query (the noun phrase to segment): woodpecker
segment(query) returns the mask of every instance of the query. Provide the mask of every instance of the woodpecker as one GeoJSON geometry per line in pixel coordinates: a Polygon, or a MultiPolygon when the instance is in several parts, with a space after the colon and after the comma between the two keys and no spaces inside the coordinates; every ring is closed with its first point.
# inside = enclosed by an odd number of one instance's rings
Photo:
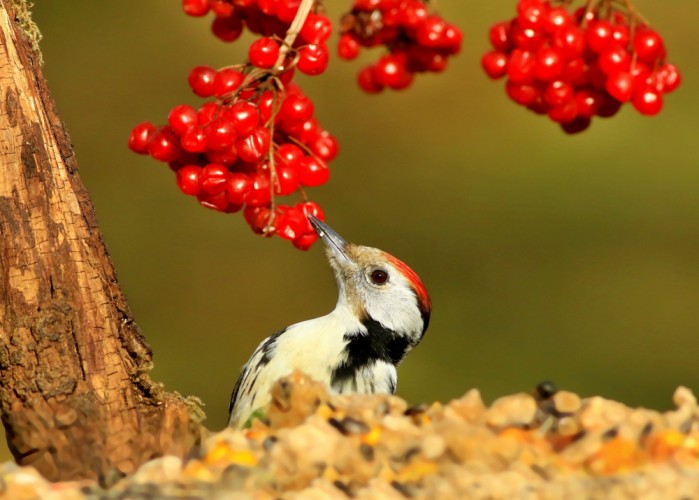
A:
{"type": "Polygon", "coordinates": [[[233,390],[229,406],[229,426],[242,426],[256,409],[263,407],[270,402],[270,390],[275,381],[297,369],[324,384],[334,393],[394,393],[397,385],[396,367],[410,350],[421,341],[429,324],[432,300],[417,274],[397,258],[379,249],[348,243],[336,232],[313,215],[309,215],[308,219],[324,244],[330,265],[333,269],[339,291],[338,301],[333,311],[324,316],[295,324],[279,331],[262,341],[244,366],[233,390]]]}

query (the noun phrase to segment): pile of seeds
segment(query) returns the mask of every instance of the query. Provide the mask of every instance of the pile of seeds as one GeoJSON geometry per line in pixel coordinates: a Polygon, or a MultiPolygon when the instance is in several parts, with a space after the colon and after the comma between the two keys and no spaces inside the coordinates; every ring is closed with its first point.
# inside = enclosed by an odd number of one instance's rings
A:
{"type": "Polygon", "coordinates": [[[9,464],[0,467],[0,489],[11,498],[192,498],[211,497],[268,499],[391,498],[693,498],[699,490],[699,407],[692,392],[679,387],[673,397],[676,409],[665,413],[644,409],[635,409],[598,397],[583,399],[568,391],[558,391],[549,383],[540,384],[534,393],[502,397],[486,407],[476,389],[447,404],[409,407],[403,399],[391,396],[330,396],[322,386],[297,373],[279,382],[273,389],[273,401],[265,419],[253,421],[249,430],[228,429],[208,437],[190,458],[163,457],[144,464],[135,474],[106,491],[91,483],[48,483],[32,470],[9,464]]]}

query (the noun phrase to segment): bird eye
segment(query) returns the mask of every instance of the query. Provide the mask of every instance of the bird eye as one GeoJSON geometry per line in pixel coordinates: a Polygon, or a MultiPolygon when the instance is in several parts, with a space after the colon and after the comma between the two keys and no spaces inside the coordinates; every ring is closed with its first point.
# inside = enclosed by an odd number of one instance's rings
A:
{"type": "Polygon", "coordinates": [[[374,284],[381,285],[385,284],[388,280],[388,274],[385,270],[377,269],[372,272],[370,276],[371,280],[374,284]]]}

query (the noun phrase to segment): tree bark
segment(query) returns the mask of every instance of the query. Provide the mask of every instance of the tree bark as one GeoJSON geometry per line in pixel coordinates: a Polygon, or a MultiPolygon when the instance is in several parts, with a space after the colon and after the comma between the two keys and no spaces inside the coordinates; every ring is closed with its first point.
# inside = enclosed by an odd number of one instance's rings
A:
{"type": "Polygon", "coordinates": [[[198,438],[202,414],[197,404],[168,393],[149,379],[152,353],[133,320],[100,233],[90,199],[78,175],[76,161],[66,129],[58,117],[35,52],[18,21],[23,5],[0,0],[0,409],[10,448],[19,464],[31,464],[51,480],[96,478],[106,485],[154,456],[173,454],[184,456],[198,438]]]}

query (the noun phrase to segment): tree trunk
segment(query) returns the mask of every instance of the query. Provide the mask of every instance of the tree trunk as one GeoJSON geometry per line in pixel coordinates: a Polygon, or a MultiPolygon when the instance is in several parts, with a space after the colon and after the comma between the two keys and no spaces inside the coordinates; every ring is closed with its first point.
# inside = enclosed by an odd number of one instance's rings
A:
{"type": "Polygon", "coordinates": [[[45,84],[38,57],[17,18],[26,15],[24,3],[0,0],[0,408],[11,451],[20,464],[31,464],[51,480],[98,478],[106,485],[154,456],[173,454],[183,456],[197,440],[202,416],[199,406],[176,395],[168,393],[149,379],[152,353],[133,320],[95,220],[93,205],[78,175],[70,140],[45,84]]]}

